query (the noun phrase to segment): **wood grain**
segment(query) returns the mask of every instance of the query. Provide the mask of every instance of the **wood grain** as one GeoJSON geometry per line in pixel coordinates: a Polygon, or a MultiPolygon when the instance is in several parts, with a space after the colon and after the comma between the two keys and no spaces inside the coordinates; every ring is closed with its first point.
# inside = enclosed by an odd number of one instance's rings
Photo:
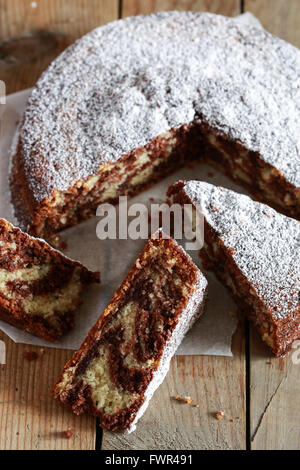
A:
{"type": "Polygon", "coordinates": [[[122,0],[122,17],[127,16],[141,14],[145,14],[157,11],[181,10],[200,11],[208,11],[229,16],[233,16],[240,13],[240,0],[122,0]]]}
{"type": "Polygon", "coordinates": [[[244,0],[244,6],[245,10],[253,13],[260,20],[262,24],[267,30],[276,35],[300,48],[300,4],[299,0],[244,0]]]}
{"type": "Polygon", "coordinates": [[[34,85],[42,72],[56,56],[76,39],[92,29],[117,18],[119,2],[115,0],[104,1],[98,0],[45,0],[33,2],[29,0],[0,0],[0,79],[5,81],[7,94],[29,87],[34,85]],[[36,3],[37,7],[33,9],[31,5],[36,3]]]}
{"type": "Polygon", "coordinates": [[[37,347],[16,344],[0,331],[0,340],[4,341],[6,346],[6,365],[0,365],[0,449],[5,450],[16,449],[20,450],[89,449],[95,449],[96,427],[95,419],[87,416],[78,417],[73,415],[70,411],[64,409],[55,402],[50,392],[65,363],[73,352],[68,351],[44,348],[43,352],[37,347]],[[39,355],[36,360],[30,361],[24,357],[24,352],[35,352],[39,355]],[[63,432],[71,428],[74,436],[68,439],[63,432]]]}
{"type": "Polygon", "coordinates": [[[299,395],[300,373],[300,341],[297,348],[283,358],[276,358],[272,356],[255,331],[252,328],[251,335],[251,341],[250,394],[251,440],[251,448],[255,450],[293,450],[300,449],[300,416],[299,395]]]}

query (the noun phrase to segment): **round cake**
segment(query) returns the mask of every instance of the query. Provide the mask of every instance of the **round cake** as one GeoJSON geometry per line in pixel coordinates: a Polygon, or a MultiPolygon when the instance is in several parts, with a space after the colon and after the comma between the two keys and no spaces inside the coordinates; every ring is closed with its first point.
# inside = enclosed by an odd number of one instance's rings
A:
{"type": "Polygon", "coordinates": [[[205,13],[168,12],[127,18],[96,29],[83,37],[63,52],[43,74],[32,91],[18,133],[13,152],[11,176],[12,199],[20,226],[35,235],[46,237],[93,215],[100,202],[117,202],[119,195],[136,193],[151,183],[191,160],[198,159],[209,162],[246,187],[254,197],[293,217],[299,217],[300,183],[300,53],[298,49],[261,29],[221,16],[205,13]]]}

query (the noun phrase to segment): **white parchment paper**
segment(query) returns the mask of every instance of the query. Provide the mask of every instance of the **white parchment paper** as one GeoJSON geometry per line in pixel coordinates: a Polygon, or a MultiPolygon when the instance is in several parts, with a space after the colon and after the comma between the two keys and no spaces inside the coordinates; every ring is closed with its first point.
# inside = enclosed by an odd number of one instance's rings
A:
{"type": "MultiPolygon", "coordinates": [[[[55,344],[50,343],[26,333],[0,320],[0,329],[16,342],[43,346],[71,349],[77,349],[108,303],[114,292],[121,283],[145,244],[145,240],[99,240],[96,235],[96,228],[99,218],[96,217],[77,226],[67,230],[62,234],[68,245],[65,254],[72,258],[80,261],[90,269],[101,272],[101,286],[90,286],[84,293],[82,306],[76,312],[76,327],[55,344]]],[[[203,271],[208,280],[208,300],[204,314],[189,332],[176,354],[183,355],[216,355],[231,356],[231,339],[238,320],[229,313],[236,311],[236,307],[223,286],[217,281],[212,273],[203,271]]],[[[10,202],[10,196],[8,180],[9,168],[9,152],[18,121],[22,115],[30,90],[27,90],[7,96],[6,105],[0,105],[1,126],[0,143],[0,216],[16,224],[10,202]]],[[[129,200],[129,205],[136,202],[149,203],[150,198],[163,202],[166,198],[166,192],[169,185],[180,179],[198,179],[229,188],[241,193],[248,194],[242,188],[234,184],[223,175],[205,164],[198,164],[191,168],[183,168],[141,194],[129,200]]],[[[247,21],[259,25],[258,20],[250,14],[240,15],[237,20],[247,21]]],[[[197,251],[189,252],[197,266],[201,266],[197,251]]]]}

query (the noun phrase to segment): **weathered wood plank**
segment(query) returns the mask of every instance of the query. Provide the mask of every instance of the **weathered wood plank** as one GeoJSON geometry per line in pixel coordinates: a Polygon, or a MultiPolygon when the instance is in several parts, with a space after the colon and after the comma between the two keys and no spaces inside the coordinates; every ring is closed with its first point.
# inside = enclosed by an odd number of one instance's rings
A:
{"type": "Polygon", "coordinates": [[[6,364],[0,366],[0,449],[5,450],[16,449],[20,450],[41,449],[56,450],[65,449],[95,449],[96,427],[95,419],[87,416],[77,417],[57,404],[51,395],[50,390],[72,352],[47,348],[42,351],[37,347],[16,344],[7,337],[4,333],[0,332],[0,340],[4,341],[6,346],[6,364]],[[36,360],[28,360],[23,354],[28,352],[35,352],[39,355],[36,360]],[[67,438],[64,432],[69,429],[73,430],[72,438],[67,438]]]}
{"type": "Polygon", "coordinates": [[[266,29],[272,33],[290,42],[300,48],[300,7],[299,0],[244,0],[244,6],[245,10],[253,13],[261,22],[266,29]]]}
{"type": "MultiPolygon", "coordinates": [[[[39,352],[38,348],[15,344],[0,332],[0,338],[5,341],[7,348],[7,362],[5,366],[0,366],[0,449],[95,449],[95,419],[88,417],[76,417],[59,406],[50,395],[50,390],[71,352],[45,348],[45,353],[35,361],[29,362],[22,356],[25,351],[35,351],[39,352]],[[75,435],[68,440],[62,433],[70,427],[75,435]]],[[[7,94],[32,86],[45,68],[62,50],[77,38],[97,26],[116,19],[118,14],[118,0],[101,1],[93,0],[47,0],[32,2],[28,0],[0,0],[0,79],[6,82],[7,94]]]]}
{"type": "Polygon", "coordinates": [[[118,0],[101,1],[97,0],[46,0],[33,2],[28,0],[0,0],[0,79],[5,81],[8,94],[34,85],[41,73],[58,54],[76,39],[92,29],[100,25],[116,19],[118,15],[118,0]]]}
{"type": "Polygon", "coordinates": [[[257,450],[287,450],[300,449],[300,407],[299,395],[300,373],[300,343],[287,357],[281,358],[272,357],[270,352],[260,339],[255,331],[251,328],[251,344],[250,389],[251,444],[251,448],[257,450]]]}
{"type": "Polygon", "coordinates": [[[173,358],[170,370],[164,382],[155,393],[145,414],[139,422],[137,431],[131,434],[118,434],[103,432],[102,448],[108,450],[168,449],[245,449],[246,441],[245,393],[245,368],[244,345],[241,325],[235,335],[233,343],[234,358],[208,356],[177,356],[173,358]],[[171,398],[178,394],[182,397],[191,396],[194,400],[192,405],[179,402],[171,398]],[[223,420],[218,421],[215,416],[219,409],[224,409],[225,413],[223,420]],[[199,408],[193,407],[195,403],[199,403],[199,408]]]}
{"type": "Polygon", "coordinates": [[[122,0],[122,17],[127,16],[141,14],[145,14],[157,11],[181,10],[200,11],[208,11],[229,16],[234,16],[240,13],[240,0],[122,0]]]}

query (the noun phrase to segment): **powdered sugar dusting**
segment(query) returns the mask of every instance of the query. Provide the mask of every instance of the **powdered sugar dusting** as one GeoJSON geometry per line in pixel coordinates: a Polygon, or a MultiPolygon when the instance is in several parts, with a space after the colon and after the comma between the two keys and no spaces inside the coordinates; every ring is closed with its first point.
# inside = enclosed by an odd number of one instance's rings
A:
{"type": "Polygon", "coordinates": [[[194,323],[203,312],[203,306],[205,300],[207,281],[199,270],[198,277],[198,282],[194,293],[191,297],[185,309],[181,315],[177,325],[174,330],[171,337],[166,344],[158,368],[153,375],[153,378],[145,392],[145,400],[138,412],[128,431],[130,433],[136,429],[136,424],[146,410],[155,391],[162,383],[170,367],[170,362],[188,331],[193,325],[194,323]]]}
{"type": "Polygon", "coordinates": [[[96,29],[71,46],[53,62],[37,83],[29,100],[21,133],[25,165],[31,188],[38,202],[49,195],[53,189],[66,190],[77,181],[98,171],[101,164],[115,161],[125,154],[148,143],[152,139],[172,128],[176,128],[199,117],[217,129],[240,141],[251,150],[259,152],[262,158],[279,169],[292,184],[300,187],[300,167],[299,160],[300,138],[299,126],[300,106],[300,53],[296,48],[262,30],[218,15],[187,12],[168,12],[124,19],[96,29]]]}
{"type": "Polygon", "coordinates": [[[184,187],[185,192],[195,205],[201,211],[208,222],[216,231],[226,246],[234,250],[232,256],[242,273],[250,280],[258,294],[277,319],[283,319],[299,306],[300,284],[300,222],[280,214],[264,204],[253,201],[247,196],[239,194],[227,189],[198,181],[187,181],[184,187]]]}

